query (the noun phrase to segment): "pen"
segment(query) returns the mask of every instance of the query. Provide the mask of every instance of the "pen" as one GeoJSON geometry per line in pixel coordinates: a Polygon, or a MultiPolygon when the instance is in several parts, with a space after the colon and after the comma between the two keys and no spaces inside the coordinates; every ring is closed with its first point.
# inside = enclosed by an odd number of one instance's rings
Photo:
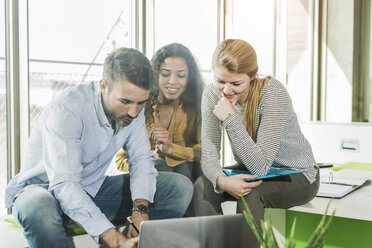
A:
{"type": "Polygon", "coordinates": [[[130,224],[131,224],[138,234],[140,234],[140,231],[139,230],[135,225],[132,220],[132,217],[130,216],[128,216],[127,219],[130,224]]]}
{"type": "Polygon", "coordinates": [[[330,182],[321,182],[324,184],[331,184],[345,186],[351,186],[354,187],[359,185],[355,185],[346,183],[330,182]]]}
{"type": "Polygon", "coordinates": [[[328,168],[333,167],[333,164],[331,163],[317,163],[318,167],[321,168],[328,168]]]}

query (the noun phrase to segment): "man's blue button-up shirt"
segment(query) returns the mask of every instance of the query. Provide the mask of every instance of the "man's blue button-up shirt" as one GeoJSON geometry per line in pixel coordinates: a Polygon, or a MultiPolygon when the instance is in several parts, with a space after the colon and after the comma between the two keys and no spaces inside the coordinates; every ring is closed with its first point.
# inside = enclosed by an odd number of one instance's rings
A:
{"type": "Polygon", "coordinates": [[[104,112],[101,100],[101,94],[98,81],[87,84],[83,84],[66,89],[44,109],[37,121],[29,139],[27,150],[20,173],[11,180],[6,190],[5,199],[6,207],[11,207],[15,199],[26,186],[33,184],[49,184],[49,189],[58,201],[64,213],[77,222],[92,236],[97,236],[113,226],[111,223],[93,202],[90,196],[95,197],[105,178],[105,172],[116,152],[123,146],[127,153],[130,167],[130,183],[132,200],[140,198],[153,202],[156,186],[157,171],[154,167],[154,156],[151,152],[145,125],[144,110],[134,119],[130,125],[125,127],[118,127],[116,131],[111,125],[104,112]]]}

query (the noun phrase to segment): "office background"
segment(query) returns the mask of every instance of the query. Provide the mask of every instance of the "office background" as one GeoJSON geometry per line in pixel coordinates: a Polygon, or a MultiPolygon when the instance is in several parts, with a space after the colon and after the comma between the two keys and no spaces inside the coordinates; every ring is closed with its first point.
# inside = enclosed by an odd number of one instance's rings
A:
{"type": "MultiPolygon", "coordinates": [[[[319,120],[325,124],[342,123],[347,126],[362,123],[370,125],[372,118],[371,8],[371,0],[201,0],[63,0],[24,0],[18,1],[0,0],[0,150],[0,199],[3,199],[6,183],[20,170],[22,158],[27,144],[27,139],[35,121],[45,105],[63,89],[72,85],[100,79],[103,61],[108,52],[122,46],[137,48],[145,53],[149,59],[159,47],[172,42],[179,42],[188,46],[198,60],[206,83],[212,83],[211,58],[215,46],[224,38],[239,38],[250,42],[258,53],[259,73],[273,75],[287,86],[300,122],[307,123],[319,120]]],[[[222,163],[231,163],[230,151],[225,150],[222,163]]],[[[6,215],[8,210],[0,206],[0,216],[6,215]]]]}

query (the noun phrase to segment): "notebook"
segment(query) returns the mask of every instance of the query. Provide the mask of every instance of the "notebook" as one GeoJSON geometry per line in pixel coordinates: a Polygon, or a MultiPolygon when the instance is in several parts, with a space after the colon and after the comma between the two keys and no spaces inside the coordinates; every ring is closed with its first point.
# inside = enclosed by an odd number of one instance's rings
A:
{"type": "Polygon", "coordinates": [[[166,248],[170,247],[205,248],[246,247],[246,241],[243,239],[248,235],[243,231],[246,225],[242,226],[245,220],[242,214],[235,214],[231,215],[220,215],[171,219],[154,220],[142,222],[140,230],[140,234],[138,248],[146,248],[159,247],[166,248]]]}
{"type": "Polygon", "coordinates": [[[320,177],[320,183],[319,190],[316,196],[320,197],[341,198],[345,196],[351,192],[357,189],[366,184],[371,183],[371,179],[354,179],[326,177],[320,177]]]}
{"type": "MultiPolygon", "coordinates": [[[[294,174],[296,174],[305,173],[302,171],[289,170],[275,169],[270,169],[266,175],[265,176],[261,176],[253,179],[245,179],[246,182],[259,180],[276,177],[294,174]]],[[[223,171],[227,176],[231,176],[241,174],[252,174],[247,170],[241,170],[227,169],[223,169],[223,171]]]]}

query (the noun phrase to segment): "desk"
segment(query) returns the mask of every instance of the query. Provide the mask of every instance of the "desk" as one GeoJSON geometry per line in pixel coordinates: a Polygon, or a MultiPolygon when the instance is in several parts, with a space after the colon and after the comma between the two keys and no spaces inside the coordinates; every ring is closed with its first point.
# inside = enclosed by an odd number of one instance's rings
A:
{"type": "MultiPolygon", "coordinates": [[[[328,212],[330,215],[334,209],[336,209],[335,216],[346,218],[356,219],[361,220],[372,221],[372,184],[369,184],[358,189],[352,192],[344,197],[340,199],[334,199],[331,204],[330,208],[328,212]]],[[[330,198],[315,197],[312,201],[306,204],[288,209],[294,211],[311,213],[320,214],[324,214],[325,209],[327,205],[330,200],[330,198]]],[[[355,170],[344,169],[336,172],[332,172],[335,178],[339,177],[344,178],[367,179],[372,179],[372,171],[355,170]]],[[[321,175],[328,177],[331,170],[327,169],[320,169],[321,175]]]]}
{"type": "MultiPolygon", "coordinates": [[[[356,247],[361,248],[367,247],[372,247],[372,185],[368,184],[340,199],[333,200],[328,211],[329,216],[335,208],[336,210],[335,217],[333,220],[325,238],[325,247],[348,247],[352,248],[356,247]]],[[[286,211],[285,221],[286,223],[286,238],[288,238],[289,230],[295,217],[297,220],[295,238],[299,247],[306,242],[309,236],[319,222],[322,214],[323,215],[330,198],[315,197],[313,200],[306,204],[294,207],[286,211]]],[[[337,177],[363,179],[372,179],[372,171],[344,169],[333,173],[335,178],[337,177]]],[[[321,169],[321,176],[328,176],[331,170],[327,169],[321,169]]]]}

